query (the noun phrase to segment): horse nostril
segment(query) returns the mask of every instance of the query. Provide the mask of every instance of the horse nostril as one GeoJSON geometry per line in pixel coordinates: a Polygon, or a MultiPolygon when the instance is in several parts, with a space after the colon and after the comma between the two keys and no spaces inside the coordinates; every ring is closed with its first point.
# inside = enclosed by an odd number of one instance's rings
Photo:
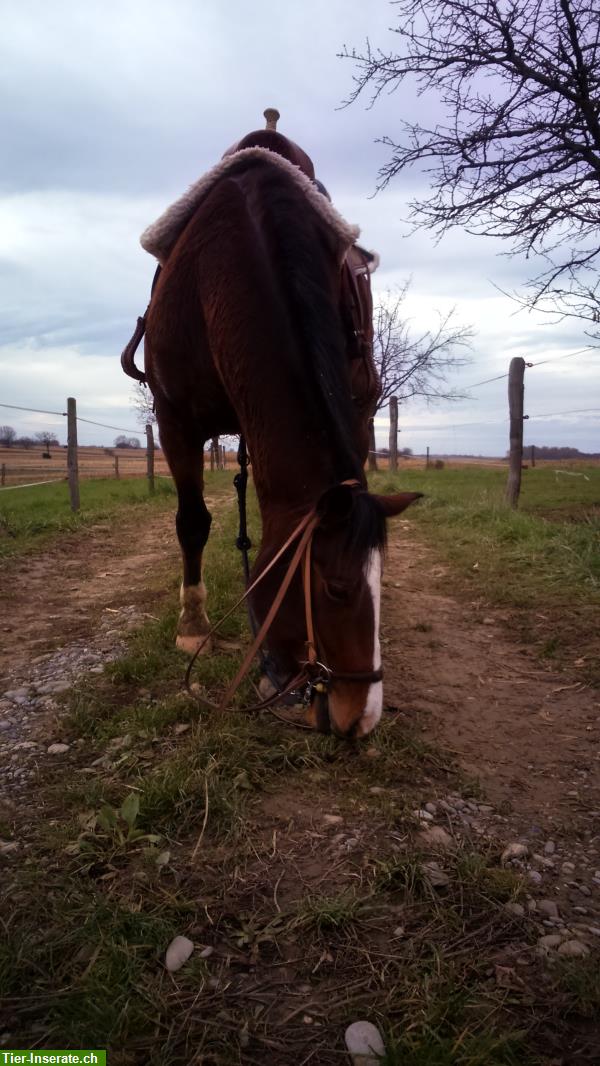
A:
{"type": "Polygon", "coordinates": [[[349,728],[343,728],[333,723],[331,731],[338,739],[345,740],[354,740],[357,734],[357,727],[358,723],[354,722],[349,728]]]}

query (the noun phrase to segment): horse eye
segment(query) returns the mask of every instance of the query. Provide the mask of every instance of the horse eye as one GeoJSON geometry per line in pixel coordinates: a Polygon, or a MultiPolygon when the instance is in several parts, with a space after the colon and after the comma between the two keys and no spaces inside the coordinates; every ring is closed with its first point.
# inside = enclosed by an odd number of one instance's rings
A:
{"type": "Polygon", "coordinates": [[[346,586],[333,582],[327,582],[325,585],[326,592],[329,598],[337,602],[347,602],[349,597],[349,591],[346,586]]]}

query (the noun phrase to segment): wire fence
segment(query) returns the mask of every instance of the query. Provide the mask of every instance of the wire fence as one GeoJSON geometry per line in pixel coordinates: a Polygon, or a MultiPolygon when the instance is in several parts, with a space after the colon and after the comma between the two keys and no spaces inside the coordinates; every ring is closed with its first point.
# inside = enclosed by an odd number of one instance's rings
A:
{"type": "MultiPolygon", "coordinates": [[[[47,424],[47,430],[36,433],[37,440],[28,442],[28,447],[3,447],[0,441],[0,491],[20,487],[34,487],[69,479],[73,482],[74,471],[77,479],[136,478],[147,477],[152,486],[154,478],[170,477],[167,461],[161,450],[155,445],[151,425],[144,430],[102,422],[76,413],[74,401],[67,401],[67,408],[71,402],[75,413],[69,424],[69,411],[43,409],[1,402],[0,409],[43,416],[60,421],[47,424]],[[77,446],[77,424],[96,427],[127,435],[127,447],[77,446]],[[65,425],[65,419],[69,425],[67,445],[58,444],[54,430],[65,425]],[[146,448],[134,446],[146,434],[146,448]]],[[[422,459],[426,466],[440,456],[477,462],[477,457],[440,452],[435,443],[437,434],[456,434],[463,430],[506,428],[506,447],[508,443],[509,410],[504,418],[457,421],[439,421],[401,422],[402,434],[417,432],[422,440],[424,434],[431,437],[431,444],[408,456],[399,451],[399,459],[422,459]]],[[[595,419],[600,413],[600,407],[591,406],[529,413],[522,415],[523,420],[555,420],[574,415],[595,419]]],[[[213,441],[210,451],[210,468],[234,465],[235,455],[213,441]]],[[[555,357],[523,363],[528,371],[593,351],[594,347],[590,345],[555,357]]],[[[507,379],[509,371],[467,385],[461,390],[468,396],[477,390],[507,379]]],[[[390,450],[380,447],[370,451],[370,465],[386,466],[390,450]]],[[[533,382],[527,373],[528,400],[535,395],[533,382]]],[[[502,466],[506,460],[499,457],[495,462],[502,466]]],[[[488,458],[480,461],[494,462],[488,458]]]]}
{"type": "MultiPolygon", "coordinates": [[[[403,435],[412,433],[422,440],[430,438],[429,446],[415,449],[415,457],[439,456],[452,459],[467,458],[474,461],[476,456],[461,454],[462,449],[450,448],[440,449],[435,442],[441,435],[450,436],[454,442],[465,436],[461,431],[482,430],[481,435],[489,441],[492,435],[485,430],[494,430],[494,441],[503,441],[505,447],[499,446],[497,453],[498,459],[502,463],[508,449],[510,417],[505,393],[502,394],[502,406],[506,406],[506,416],[459,421],[449,420],[445,409],[443,421],[401,421],[400,429],[403,435]],[[506,435],[503,440],[501,429],[505,429],[506,435]]],[[[533,410],[522,415],[524,422],[554,422],[558,423],[567,416],[581,415],[580,423],[600,420],[600,406],[590,407],[566,407],[560,410],[543,411],[533,410]]],[[[535,404],[535,390],[538,375],[531,377],[529,372],[536,368],[559,362],[597,350],[592,344],[554,357],[535,361],[524,361],[524,367],[527,371],[527,401],[535,404]]],[[[508,371],[461,387],[466,399],[476,390],[510,378],[508,371]]],[[[371,449],[370,455],[375,458],[386,458],[392,446],[390,441],[390,448],[371,449]]],[[[376,419],[379,425],[385,424],[385,419],[376,419]]],[[[528,448],[535,446],[529,443],[528,448]]]]}

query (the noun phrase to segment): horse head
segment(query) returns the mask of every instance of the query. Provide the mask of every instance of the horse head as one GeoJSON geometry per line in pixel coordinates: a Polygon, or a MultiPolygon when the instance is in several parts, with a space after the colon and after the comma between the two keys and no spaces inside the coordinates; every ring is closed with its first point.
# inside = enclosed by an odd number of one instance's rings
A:
{"type": "MultiPolygon", "coordinates": [[[[371,732],[380,720],[383,702],[383,692],[379,630],[382,560],[385,547],[387,519],[399,514],[423,494],[405,493],[384,496],[369,493],[356,481],[333,486],[323,493],[317,504],[315,528],[302,568],[304,574],[291,587],[282,610],[273,624],[268,637],[269,653],[279,679],[296,674],[302,664],[308,669],[310,705],[308,720],[323,732],[332,732],[341,737],[362,737],[371,732]]],[[[260,618],[265,616],[275,585],[268,584],[256,592],[252,605],[260,618]]]]}

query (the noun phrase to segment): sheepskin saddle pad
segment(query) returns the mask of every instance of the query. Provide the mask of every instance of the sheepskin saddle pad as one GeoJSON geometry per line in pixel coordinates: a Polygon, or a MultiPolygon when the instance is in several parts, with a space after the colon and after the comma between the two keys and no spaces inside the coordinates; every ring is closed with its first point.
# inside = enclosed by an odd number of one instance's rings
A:
{"type": "MultiPolygon", "coordinates": [[[[356,241],[360,232],[359,227],[347,223],[327,198],[300,168],[275,152],[260,146],[242,149],[224,157],[221,161],[197,181],[154,222],[144,230],[140,238],[141,246],[156,258],[161,265],[165,262],[176,242],[205,196],[220,179],[238,170],[245,160],[262,159],[279,168],[293,180],[311,205],[323,218],[337,236],[343,255],[356,241]]],[[[378,261],[376,254],[364,252],[370,273],[376,268],[378,261]]]]}

